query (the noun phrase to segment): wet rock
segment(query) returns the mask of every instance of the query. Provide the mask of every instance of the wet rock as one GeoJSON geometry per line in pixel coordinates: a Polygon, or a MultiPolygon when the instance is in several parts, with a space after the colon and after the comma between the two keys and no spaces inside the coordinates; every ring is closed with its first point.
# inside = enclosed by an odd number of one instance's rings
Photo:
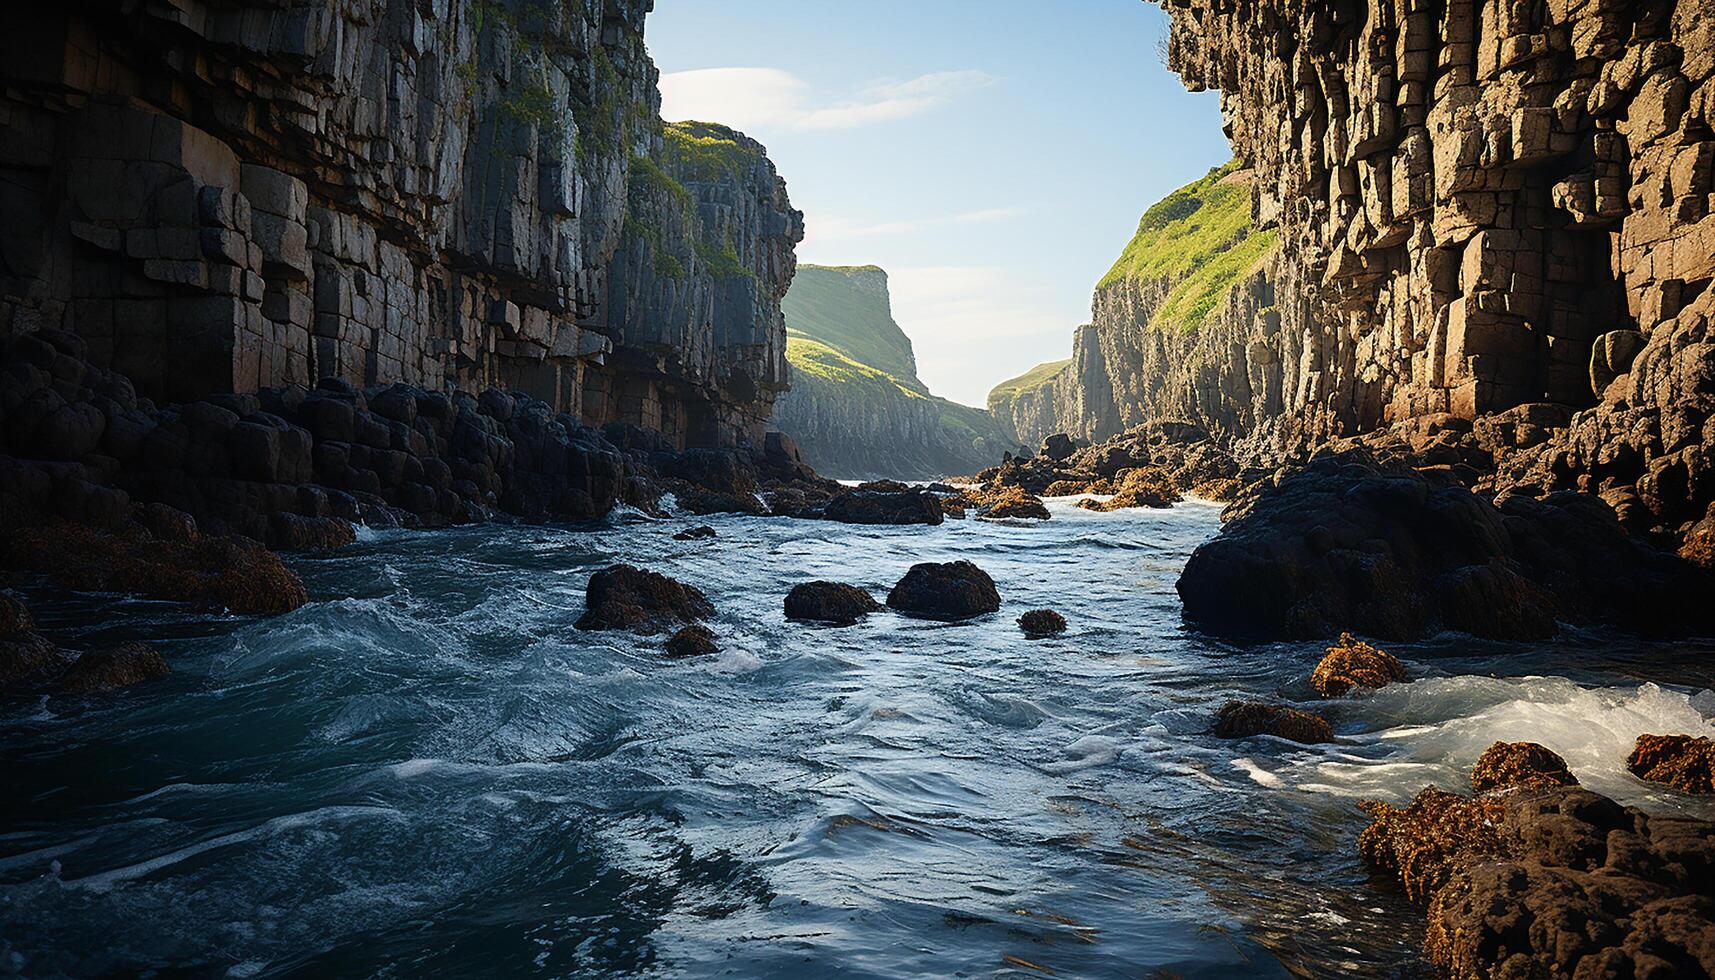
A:
{"type": "Polygon", "coordinates": [[[1078,450],[1088,444],[1063,433],[1046,436],[1042,441],[1038,457],[1060,462],[1066,460],[1078,450]]]}
{"type": "Polygon", "coordinates": [[[1000,597],[992,579],[974,564],[962,560],[950,563],[925,563],[914,565],[889,593],[887,606],[903,613],[924,618],[957,621],[996,611],[1000,608],[1000,597]]]}
{"type": "Polygon", "coordinates": [[[131,643],[114,649],[87,653],[79,657],[59,679],[57,687],[62,694],[83,695],[110,691],[167,676],[170,670],[164,658],[155,650],[140,643],[131,643]]]}
{"type": "Polygon", "coordinates": [[[859,525],[906,525],[913,524],[936,525],[943,523],[944,517],[939,499],[935,495],[923,490],[909,490],[897,492],[873,492],[858,490],[843,494],[829,501],[821,514],[825,519],[859,525]]]}
{"type": "Polygon", "coordinates": [[[44,573],[62,587],[83,591],[130,593],[215,607],[246,614],[276,614],[292,611],[309,601],[302,583],[275,554],[247,539],[202,535],[190,542],[159,540],[138,526],[111,533],[81,525],[45,520],[16,528],[0,540],[0,567],[44,573]]]}
{"type": "Polygon", "coordinates": [[[278,511],[271,516],[269,542],[273,547],[286,551],[319,551],[336,549],[356,542],[355,530],[349,522],[334,517],[309,517],[278,511]]]}
{"type": "Polygon", "coordinates": [[[1406,680],[1407,675],[1405,669],[1398,659],[1384,651],[1356,639],[1349,632],[1341,635],[1338,645],[1326,648],[1325,656],[1319,663],[1312,674],[1311,685],[1323,697],[1340,697],[1355,687],[1379,688],[1393,682],[1406,680]]]}
{"type": "Polygon", "coordinates": [[[1519,784],[1471,797],[1428,788],[1403,809],[1370,800],[1360,805],[1373,819],[1359,839],[1360,854],[1372,869],[1397,881],[1409,898],[1427,911],[1426,952],[1434,963],[1455,977],[1709,976],[1715,968],[1715,901],[1711,901],[1711,871],[1715,869],[1715,825],[1699,820],[1651,816],[1574,786],[1540,785],[1533,767],[1519,784]]]}
{"type": "Polygon", "coordinates": [[[1331,725],[1322,717],[1299,709],[1264,703],[1233,700],[1226,703],[1217,714],[1213,734],[1218,737],[1228,739],[1247,738],[1266,734],[1306,744],[1328,743],[1334,741],[1331,725]]]}
{"type": "Polygon", "coordinates": [[[20,602],[4,594],[0,594],[0,640],[9,639],[19,635],[33,633],[35,629],[34,621],[27,608],[20,602]]]}
{"type": "Polygon", "coordinates": [[[1065,632],[1067,625],[1065,618],[1058,612],[1050,609],[1029,610],[1017,618],[1017,622],[1023,632],[1033,639],[1047,637],[1065,632]]]}
{"type": "Polygon", "coordinates": [[[882,608],[868,592],[855,586],[827,581],[815,581],[794,586],[785,598],[784,606],[786,619],[824,622],[842,625],[853,625],[865,616],[882,608]]]}
{"type": "Polygon", "coordinates": [[[132,519],[149,533],[160,540],[179,543],[190,543],[197,539],[199,533],[197,523],[192,516],[182,511],[160,503],[149,503],[134,507],[132,519]]]}
{"type": "Polygon", "coordinates": [[[1715,739],[1685,735],[1660,735],[1644,734],[1639,737],[1627,761],[1627,769],[1642,779],[1669,785],[1683,792],[1695,794],[1715,793],[1715,739]]]}
{"type": "Polygon", "coordinates": [[[674,534],[673,539],[681,541],[690,541],[711,539],[717,536],[715,529],[706,525],[701,525],[683,530],[674,534]]]}
{"type": "Polygon", "coordinates": [[[1715,630],[1715,580],[1707,571],[1631,537],[1600,498],[1581,494],[1554,494],[1544,500],[1510,497],[1498,508],[1458,484],[1378,464],[1359,451],[1326,456],[1262,493],[1214,539],[1195,550],[1177,584],[1187,620],[1219,635],[1306,639],[1344,626],[1386,639],[1413,639],[1448,627],[1495,639],[1539,639],[1551,635],[1557,620],[1611,625],[1655,636],[1715,630]]]}
{"type": "Polygon", "coordinates": [[[701,625],[689,625],[678,630],[665,642],[665,654],[675,659],[712,655],[721,651],[712,631],[701,625]]]}
{"type": "Polygon", "coordinates": [[[1182,499],[1182,495],[1160,471],[1150,468],[1138,468],[1127,471],[1120,480],[1112,498],[1106,502],[1103,509],[1108,511],[1131,508],[1166,508],[1182,499]]]}
{"type": "Polygon", "coordinates": [[[586,590],[586,612],[575,624],[577,629],[590,631],[623,630],[646,634],[658,633],[713,616],[714,607],[700,590],[657,573],[625,564],[616,564],[597,572],[591,577],[586,590]]]}
{"type": "Polygon", "coordinates": [[[1044,520],[1050,519],[1050,513],[1039,498],[1016,487],[1006,487],[984,495],[979,516],[991,519],[1021,519],[1044,520]]]}
{"type": "Polygon", "coordinates": [[[1529,742],[1496,742],[1481,755],[1472,772],[1471,781],[1474,792],[1480,794],[1494,790],[1522,786],[1575,786],[1580,785],[1561,756],[1541,745],[1529,742]]]}

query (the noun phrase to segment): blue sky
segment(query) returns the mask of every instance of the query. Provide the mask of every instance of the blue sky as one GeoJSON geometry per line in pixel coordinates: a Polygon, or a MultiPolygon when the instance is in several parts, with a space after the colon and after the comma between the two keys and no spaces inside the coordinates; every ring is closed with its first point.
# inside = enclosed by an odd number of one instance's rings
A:
{"type": "Polygon", "coordinates": [[[645,35],[662,75],[666,118],[699,118],[731,124],[766,143],[809,227],[800,259],[821,264],[879,264],[890,272],[896,318],[915,343],[921,376],[938,394],[981,406],[990,387],[1040,362],[1069,356],[1072,328],[1088,319],[1091,290],[1119,254],[1146,206],[1229,158],[1214,93],[1189,94],[1156,56],[1166,20],[1158,9],[1139,0],[658,0],[645,35]]]}

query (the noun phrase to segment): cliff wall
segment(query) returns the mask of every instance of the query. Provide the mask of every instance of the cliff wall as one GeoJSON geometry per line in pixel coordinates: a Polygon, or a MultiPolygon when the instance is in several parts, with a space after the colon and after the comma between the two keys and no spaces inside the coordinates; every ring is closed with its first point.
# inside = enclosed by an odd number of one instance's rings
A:
{"type": "Polygon", "coordinates": [[[1705,460],[1715,393],[1715,349],[1708,340],[1715,261],[1714,170],[1715,10],[1697,3],[1546,3],[1251,0],[1170,0],[1170,61],[1191,88],[1218,88],[1236,156],[1255,170],[1257,223],[1280,230],[1273,293],[1308,300],[1279,306],[1279,330],[1231,352],[1279,383],[1283,421],[1269,439],[1321,440],[1444,415],[1479,420],[1511,412],[1572,423],[1528,447],[1498,445],[1506,478],[1524,489],[1584,488],[1642,504],[1648,525],[1671,531],[1701,516],[1715,492],[1705,460]]]}
{"type": "Polygon", "coordinates": [[[140,393],[171,402],[339,378],[363,387],[399,381],[431,388],[509,386],[590,422],[627,421],[661,429],[678,445],[713,445],[757,438],[783,375],[784,338],[777,310],[801,227],[759,146],[747,173],[682,181],[668,192],[677,218],[659,231],[678,248],[723,235],[740,267],[685,266],[667,278],[626,250],[627,215],[648,207],[652,184],[634,188],[638,160],[671,166],[642,28],[651,0],[300,0],[234,3],[79,1],[14,10],[0,45],[7,85],[0,99],[0,211],[0,333],[9,336],[53,326],[80,336],[92,362],[130,377],[140,393]]]}
{"type": "Polygon", "coordinates": [[[773,424],[796,440],[808,462],[825,474],[845,478],[925,479],[974,472],[1010,446],[987,412],[935,397],[917,376],[912,343],[892,317],[886,272],[873,266],[837,267],[803,266],[785,300],[793,390],[779,400],[773,424]]]}

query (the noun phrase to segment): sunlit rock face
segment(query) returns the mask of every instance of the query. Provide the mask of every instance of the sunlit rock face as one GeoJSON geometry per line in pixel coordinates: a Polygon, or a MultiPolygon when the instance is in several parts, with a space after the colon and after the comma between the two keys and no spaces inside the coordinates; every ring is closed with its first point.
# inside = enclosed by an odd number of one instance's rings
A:
{"type": "Polygon", "coordinates": [[[420,3],[355,0],[136,5],[104,0],[81,5],[25,5],[10,16],[0,49],[9,83],[1,102],[0,179],[7,218],[0,232],[0,330],[9,335],[54,326],[82,335],[95,362],[130,376],[141,393],[170,401],[341,377],[359,386],[399,381],[422,386],[513,387],[594,422],[630,421],[661,429],[677,444],[726,444],[757,433],[785,371],[777,299],[789,282],[801,223],[762,153],[742,179],[686,182],[692,204],[664,234],[673,244],[718,235],[743,268],[682,267],[676,288],[691,296],[675,323],[615,300],[652,292],[621,253],[639,160],[654,161],[664,151],[655,71],[642,42],[650,0],[432,0],[420,3]]]}
{"type": "Polygon", "coordinates": [[[1256,221],[1280,232],[1272,286],[1278,316],[1229,346],[1219,376],[1252,378],[1253,429],[1276,445],[1320,441],[1439,413],[1475,419],[1547,401],[1583,411],[1535,446],[1499,446],[1503,482],[1536,490],[1577,487],[1647,511],[1639,523],[1671,531],[1701,517],[1715,493],[1706,457],[1706,422],[1715,406],[1715,351],[1706,335],[1715,305],[1715,218],[1710,215],[1715,154],[1715,10],[1697,3],[1506,4],[1498,2],[1404,3],[1170,0],[1172,65],[1193,89],[1218,88],[1236,156],[1255,171],[1256,221]]]}

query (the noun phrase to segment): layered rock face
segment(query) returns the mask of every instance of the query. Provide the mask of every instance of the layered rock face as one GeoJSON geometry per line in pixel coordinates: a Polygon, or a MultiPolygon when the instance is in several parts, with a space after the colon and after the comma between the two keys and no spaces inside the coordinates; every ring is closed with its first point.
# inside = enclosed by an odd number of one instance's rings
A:
{"type": "Polygon", "coordinates": [[[1251,173],[1230,165],[1172,193],[1145,213],[1136,236],[1093,294],[1091,324],[1077,328],[1070,360],[1042,365],[990,392],[990,410],[1016,443],[1035,444],[1047,435],[1064,432],[1097,443],[1156,420],[1190,420],[1225,443],[1273,433],[1289,406],[1298,402],[1301,380],[1279,370],[1285,359],[1300,356],[1301,338],[1282,332],[1283,305],[1294,307],[1292,318],[1306,319],[1305,300],[1276,289],[1280,258],[1274,231],[1257,228],[1251,216],[1251,173]]]}
{"type": "Polygon", "coordinates": [[[935,396],[917,376],[912,343],[892,317],[887,274],[875,266],[837,267],[804,266],[785,299],[793,390],[779,401],[774,424],[797,440],[809,462],[822,472],[846,478],[924,479],[974,471],[1009,446],[988,413],[935,396]]]}
{"type": "Polygon", "coordinates": [[[354,0],[139,5],[93,0],[16,10],[0,43],[7,82],[0,104],[7,139],[0,141],[0,331],[9,336],[54,326],[82,337],[95,364],[129,377],[141,395],[172,402],[339,378],[360,387],[401,381],[430,389],[511,387],[594,424],[621,420],[663,430],[676,445],[720,445],[757,437],[784,372],[777,298],[790,280],[799,224],[759,146],[748,173],[686,180],[669,188],[677,220],[658,234],[681,252],[717,235],[730,244],[734,268],[688,264],[667,288],[656,263],[627,261],[627,216],[646,207],[659,182],[627,180],[669,158],[658,118],[656,75],[641,38],[649,0],[437,0],[431,4],[354,0]],[[673,317],[652,298],[685,296],[673,317]]]}
{"type": "Polygon", "coordinates": [[[1264,435],[1272,445],[1321,441],[1444,412],[1471,419],[1542,402],[1581,410],[1568,427],[1503,469],[1511,483],[1539,491],[1574,487],[1637,500],[1649,513],[1643,524],[1671,532],[1700,517],[1715,494],[1705,460],[1706,422],[1715,406],[1715,351],[1707,336],[1715,302],[1715,219],[1712,215],[1715,10],[1697,3],[1510,4],[1471,1],[1442,3],[1170,0],[1172,63],[1192,88],[1219,88],[1235,153],[1256,172],[1256,219],[1279,229],[1281,250],[1272,277],[1279,326],[1264,318],[1226,349],[1225,377],[1263,377],[1280,395],[1252,401],[1286,418],[1264,435]]]}

